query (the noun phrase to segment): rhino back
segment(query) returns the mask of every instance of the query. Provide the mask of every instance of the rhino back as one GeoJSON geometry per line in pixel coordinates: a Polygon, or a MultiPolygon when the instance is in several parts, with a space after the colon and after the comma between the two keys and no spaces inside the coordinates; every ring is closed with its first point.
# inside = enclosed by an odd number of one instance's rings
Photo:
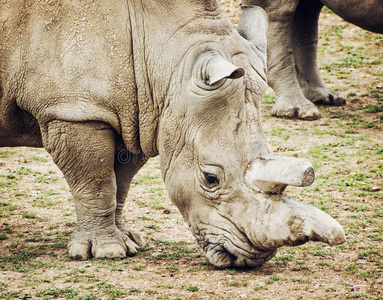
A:
{"type": "Polygon", "coordinates": [[[2,96],[0,101],[0,137],[11,136],[20,131],[27,132],[34,129],[34,137],[39,137],[38,127],[54,119],[70,121],[101,121],[109,124],[122,136],[126,146],[132,153],[143,152],[150,156],[156,154],[155,137],[161,110],[165,106],[174,82],[181,79],[180,62],[190,48],[208,41],[219,42],[221,35],[232,34],[232,28],[218,7],[216,1],[150,1],[132,0],[92,1],[48,0],[44,1],[28,0],[3,0],[0,9],[0,59],[2,96]],[[24,116],[32,120],[29,127],[24,116]],[[11,122],[17,122],[19,126],[9,126],[11,122]]]}
{"type": "Polygon", "coordinates": [[[328,7],[345,20],[354,24],[364,29],[375,32],[379,33],[383,33],[383,1],[379,0],[350,0],[346,1],[338,0],[322,0],[321,2],[328,7]]]}
{"type": "MultiPolygon", "coordinates": [[[[19,1],[9,1],[1,5],[1,17],[2,28],[0,33],[1,81],[3,96],[1,102],[1,107],[16,107],[28,113],[38,120],[39,124],[43,124],[53,119],[60,119],[74,121],[100,120],[110,124],[119,132],[120,126],[118,119],[118,105],[124,99],[131,99],[134,103],[135,89],[129,31],[126,27],[128,15],[120,13],[126,9],[126,2],[120,1],[99,2],[83,1],[19,1]]],[[[2,110],[3,123],[14,117],[10,112],[5,116],[6,110],[2,110]]],[[[129,110],[135,108],[129,106],[129,110]]]]}

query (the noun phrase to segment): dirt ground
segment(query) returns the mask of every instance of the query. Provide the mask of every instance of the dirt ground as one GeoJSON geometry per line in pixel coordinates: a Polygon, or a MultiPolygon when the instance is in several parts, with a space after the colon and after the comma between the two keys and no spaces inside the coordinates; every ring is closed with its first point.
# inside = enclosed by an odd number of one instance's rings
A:
{"type": "MultiPolygon", "coordinates": [[[[77,223],[70,191],[61,173],[44,150],[31,148],[0,148],[0,299],[116,299],[383,299],[383,52],[383,36],[367,32],[345,22],[326,9],[321,16],[320,24],[319,61],[322,75],[328,85],[347,99],[347,105],[342,107],[320,107],[322,118],[316,121],[278,119],[271,116],[274,95],[270,88],[263,102],[262,113],[264,130],[275,152],[282,155],[304,158],[312,163],[316,172],[316,180],[312,186],[305,188],[287,188],[286,194],[304,203],[318,207],[335,218],[344,228],[347,240],[345,244],[332,247],[322,243],[311,242],[299,247],[282,247],[276,257],[258,269],[250,270],[227,269],[217,270],[209,264],[175,206],[170,202],[160,175],[158,158],[151,159],[135,178],[125,208],[126,224],[141,231],[149,245],[136,256],[120,260],[104,260],[74,261],[68,258],[66,244],[77,223]]],[[[239,14],[239,1],[223,1],[233,23],[237,22],[239,14]]]]}

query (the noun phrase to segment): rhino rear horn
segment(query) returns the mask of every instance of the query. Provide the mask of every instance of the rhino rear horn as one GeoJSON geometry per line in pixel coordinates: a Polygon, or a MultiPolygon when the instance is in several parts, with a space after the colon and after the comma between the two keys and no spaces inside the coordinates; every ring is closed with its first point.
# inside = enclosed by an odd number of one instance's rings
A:
{"type": "Polygon", "coordinates": [[[242,15],[239,21],[237,29],[238,32],[241,36],[249,41],[253,50],[261,60],[266,74],[267,62],[267,43],[268,21],[268,17],[265,11],[261,7],[255,6],[242,6],[242,15]]]}
{"type": "Polygon", "coordinates": [[[211,86],[221,80],[226,78],[231,79],[236,79],[242,77],[246,71],[243,68],[237,67],[222,57],[218,52],[214,51],[207,51],[200,56],[197,65],[197,79],[203,81],[205,85],[211,86]]]}

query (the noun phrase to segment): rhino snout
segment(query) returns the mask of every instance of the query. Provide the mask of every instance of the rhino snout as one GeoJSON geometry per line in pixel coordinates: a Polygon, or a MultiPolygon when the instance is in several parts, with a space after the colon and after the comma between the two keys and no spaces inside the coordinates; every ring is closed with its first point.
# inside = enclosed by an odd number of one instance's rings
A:
{"type": "Polygon", "coordinates": [[[279,157],[271,154],[267,154],[260,157],[260,158],[253,162],[246,174],[245,179],[247,184],[254,188],[266,193],[281,193],[289,185],[302,187],[311,185],[315,179],[315,173],[312,165],[308,162],[300,159],[287,157],[279,157]]]}

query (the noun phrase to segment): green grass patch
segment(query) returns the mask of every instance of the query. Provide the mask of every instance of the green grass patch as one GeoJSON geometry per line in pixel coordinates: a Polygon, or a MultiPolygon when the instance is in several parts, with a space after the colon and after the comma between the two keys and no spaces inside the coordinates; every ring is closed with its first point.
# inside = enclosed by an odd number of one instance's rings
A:
{"type": "Polygon", "coordinates": [[[372,105],[371,104],[364,106],[363,109],[370,113],[376,113],[383,112],[383,105],[372,105]]]}
{"type": "Polygon", "coordinates": [[[371,59],[373,52],[369,51],[368,51],[358,50],[360,51],[356,51],[352,52],[345,57],[336,61],[327,64],[321,67],[324,69],[329,70],[338,70],[341,68],[355,68],[364,67],[381,64],[383,62],[379,59],[377,59],[371,60],[371,59]]]}
{"type": "Polygon", "coordinates": [[[148,184],[161,183],[161,175],[159,174],[139,174],[133,178],[132,183],[135,184],[148,184]]]}
{"type": "Polygon", "coordinates": [[[267,284],[271,284],[280,279],[280,277],[276,275],[273,275],[269,276],[266,280],[265,278],[265,283],[267,284]]]}
{"type": "Polygon", "coordinates": [[[0,151],[0,158],[7,158],[12,155],[16,153],[17,152],[13,150],[9,151],[11,150],[2,150],[4,151],[0,151]]]}
{"type": "Polygon", "coordinates": [[[51,298],[72,298],[76,297],[79,293],[77,292],[72,288],[63,288],[59,289],[59,288],[54,289],[52,288],[48,288],[41,292],[36,293],[37,298],[38,297],[51,298]]]}
{"type": "Polygon", "coordinates": [[[198,286],[194,286],[190,285],[191,286],[185,286],[185,289],[189,291],[194,292],[199,290],[198,286]]]}
{"type": "Polygon", "coordinates": [[[35,212],[30,212],[26,211],[22,213],[23,218],[32,219],[33,219],[37,218],[37,216],[35,212]]]}
{"type": "Polygon", "coordinates": [[[56,182],[57,180],[57,178],[51,177],[37,177],[34,181],[34,182],[39,183],[47,183],[56,182]]]}

